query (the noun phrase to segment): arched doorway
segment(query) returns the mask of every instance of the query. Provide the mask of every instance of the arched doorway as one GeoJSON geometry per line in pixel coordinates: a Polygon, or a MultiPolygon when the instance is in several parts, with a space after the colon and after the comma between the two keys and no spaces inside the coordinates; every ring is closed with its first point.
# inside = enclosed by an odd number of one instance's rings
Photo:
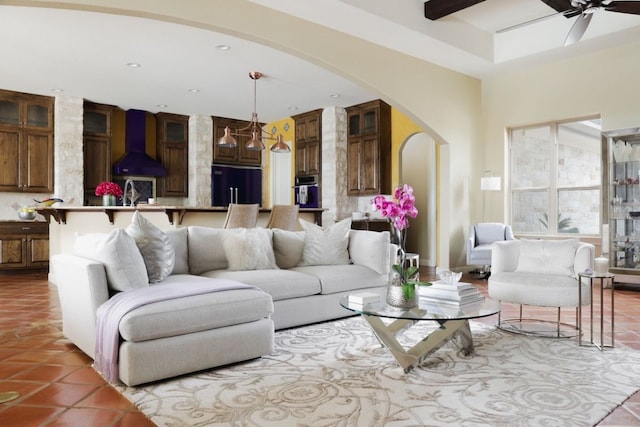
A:
{"type": "Polygon", "coordinates": [[[410,232],[407,237],[407,251],[420,254],[420,265],[435,267],[438,263],[438,214],[437,192],[438,186],[438,163],[437,159],[438,153],[435,140],[424,132],[411,135],[403,144],[400,151],[400,182],[413,186],[416,202],[416,206],[419,213],[416,219],[411,220],[410,232]]]}

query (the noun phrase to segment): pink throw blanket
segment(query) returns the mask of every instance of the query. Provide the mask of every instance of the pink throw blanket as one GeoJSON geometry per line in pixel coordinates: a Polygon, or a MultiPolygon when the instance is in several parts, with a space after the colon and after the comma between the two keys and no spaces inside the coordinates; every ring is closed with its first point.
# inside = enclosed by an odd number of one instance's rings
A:
{"type": "Polygon", "coordinates": [[[178,298],[236,289],[256,289],[255,287],[231,280],[225,279],[212,279],[206,283],[201,282],[195,283],[183,283],[163,284],[120,292],[99,307],[97,311],[97,334],[96,339],[94,368],[99,372],[110,382],[114,383],[119,380],[118,359],[120,339],[119,326],[120,321],[124,315],[133,310],[146,304],[178,298]]]}

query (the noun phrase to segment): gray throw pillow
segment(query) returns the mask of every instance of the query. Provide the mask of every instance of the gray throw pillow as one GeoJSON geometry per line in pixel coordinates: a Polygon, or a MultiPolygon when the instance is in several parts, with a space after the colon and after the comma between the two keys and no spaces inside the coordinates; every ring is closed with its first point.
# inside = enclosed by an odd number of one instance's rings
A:
{"type": "Polygon", "coordinates": [[[142,256],[147,271],[149,283],[157,283],[162,281],[173,271],[175,260],[175,251],[170,238],[161,230],[136,211],[133,216],[131,224],[126,228],[126,232],[133,237],[138,248],[142,256]]]}

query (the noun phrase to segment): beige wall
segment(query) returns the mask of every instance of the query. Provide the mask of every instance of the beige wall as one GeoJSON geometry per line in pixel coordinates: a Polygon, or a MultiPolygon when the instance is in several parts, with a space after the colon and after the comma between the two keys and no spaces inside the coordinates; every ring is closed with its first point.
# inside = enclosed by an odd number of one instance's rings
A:
{"type": "MultiPolygon", "coordinates": [[[[509,127],[532,124],[553,120],[561,120],[601,114],[603,131],[640,126],[640,86],[636,83],[640,74],[640,44],[633,44],[557,62],[550,65],[533,67],[525,71],[505,73],[482,80],[482,101],[483,145],[481,151],[484,168],[493,170],[495,174],[505,177],[504,169],[506,164],[505,129],[509,127]]],[[[489,193],[487,213],[489,218],[502,221],[507,218],[507,182],[503,181],[503,191],[489,193]]],[[[472,218],[481,218],[481,192],[472,192],[473,213],[472,218]]],[[[479,175],[473,178],[479,183],[479,175]]]]}

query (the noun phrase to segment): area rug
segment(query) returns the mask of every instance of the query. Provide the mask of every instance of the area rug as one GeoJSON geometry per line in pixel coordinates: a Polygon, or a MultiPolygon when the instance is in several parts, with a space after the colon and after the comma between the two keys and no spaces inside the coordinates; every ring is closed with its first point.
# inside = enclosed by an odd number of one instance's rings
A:
{"type": "MultiPolygon", "coordinates": [[[[139,387],[119,387],[120,391],[156,424],[162,426],[448,426],[593,426],[640,388],[640,352],[618,348],[601,351],[595,348],[577,346],[576,340],[536,338],[511,334],[480,323],[470,322],[476,351],[472,356],[463,356],[454,343],[447,344],[406,375],[386,349],[382,348],[360,317],[346,319],[276,332],[274,354],[250,361],[139,387]]],[[[407,332],[408,341],[420,339],[433,322],[420,322],[407,332]]]]}

